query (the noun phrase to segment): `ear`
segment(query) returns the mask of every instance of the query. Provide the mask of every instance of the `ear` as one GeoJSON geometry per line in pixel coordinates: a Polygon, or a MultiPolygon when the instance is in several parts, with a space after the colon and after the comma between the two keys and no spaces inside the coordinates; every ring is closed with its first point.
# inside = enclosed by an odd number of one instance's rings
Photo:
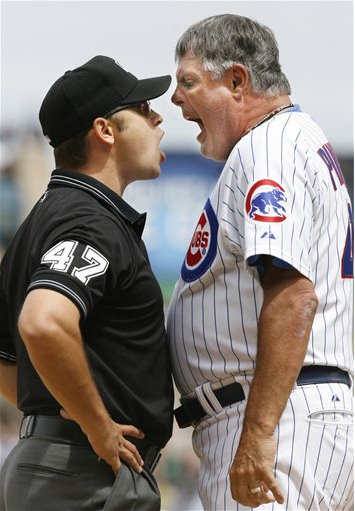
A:
{"type": "Polygon", "coordinates": [[[232,93],[240,94],[250,88],[250,77],[248,69],[242,64],[238,63],[234,63],[229,71],[230,75],[230,85],[232,93]]]}
{"type": "Polygon", "coordinates": [[[100,142],[105,143],[103,144],[113,145],[114,141],[114,131],[112,125],[110,121],[102,117],[97,117],[93,122],[92,128],[94,135],[98,138],[100,142]]]}

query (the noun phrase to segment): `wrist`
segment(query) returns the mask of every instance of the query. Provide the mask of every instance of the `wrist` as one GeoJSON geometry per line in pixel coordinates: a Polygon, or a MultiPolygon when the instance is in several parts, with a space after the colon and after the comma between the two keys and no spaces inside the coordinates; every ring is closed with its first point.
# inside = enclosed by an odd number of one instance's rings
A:
{"type": "Polygon", "coordinates": [[[84,421],[80,422],[79,423],[82,430],[88,437],[100,437],[109,435],[112,429],[112,419],[108,414],[106,410],[99,413],[91,414],[90,416],[86,416],[84,421]]]}
{"type": "Polygon", "coordinates": [[[252,418],[246,416],[244,421],[243,430],[243,435],[251,436],[255,436],[266,437],[273,436],[276,426],[274,422],[264,418],[252,418]]]}

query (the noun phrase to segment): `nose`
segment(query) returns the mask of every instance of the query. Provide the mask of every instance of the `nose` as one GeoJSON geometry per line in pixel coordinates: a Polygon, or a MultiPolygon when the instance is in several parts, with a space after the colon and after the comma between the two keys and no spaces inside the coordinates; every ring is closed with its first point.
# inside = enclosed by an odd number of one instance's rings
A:
{"type": "Polygon", "coordinates": [[[179,86],[177,86],[171,98],[171,101],[177,106],[181,106],[183,103],[182,95],[180,91],[179,86]]]}
{"type": "Polygon", "coordinates": [[[154,127],[156,127],[162,123],[163,122],[163,118],[160,114],[153,110],[151,110],[151,119],[153,123],[154,127]]]}

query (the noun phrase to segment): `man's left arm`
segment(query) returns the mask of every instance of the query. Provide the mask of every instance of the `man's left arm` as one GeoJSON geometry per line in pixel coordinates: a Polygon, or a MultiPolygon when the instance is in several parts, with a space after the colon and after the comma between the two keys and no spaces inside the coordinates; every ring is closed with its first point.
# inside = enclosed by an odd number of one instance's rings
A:
{"type": "Polygon", "coordinates": [[[248,400],[243,427],[238,449],[230,471],[231,492],[234,499],[244,505],[253,507],[275,500],[266,491],[270,490],[278,503],[283,503],[283,496],[281,490],[274,477],[273,472],[276,449],[276,442],[274,432],[294,385],[303,363],[318,302],[312,282],[295,270],[279,268],[273,265],[271,256],[263,256],[264,271],[261,283],[264,291],[264,299],[258,326],[258,344],[256,369],[248,400]],[[254,493],[250,490],[260,487],[265,491],[254,493]]]}
{"type": "Polygon", "coordinates": [[[13,362],[8,361],[4,359],[0,359],[0,393],[13,405],[17,407],[17,364],[13,362]]]}

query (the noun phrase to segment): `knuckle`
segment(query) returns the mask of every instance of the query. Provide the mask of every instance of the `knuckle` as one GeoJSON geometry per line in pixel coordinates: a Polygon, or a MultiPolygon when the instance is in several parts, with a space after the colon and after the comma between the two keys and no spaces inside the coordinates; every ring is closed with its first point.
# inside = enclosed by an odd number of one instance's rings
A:
{"type": "Polygon", "coordinates": [[[237,477],[239,477],[243,478],[248,475],[248,471],[243,467],[241,466],[235,466],[234,469],[234,473],[235,473],[237,477]]]}
{"type": "Polygon", "coordinates": [[[247,471],[246,472],[247,477],[251,478],[255,476],[255,474],[260,471],[258,471],[253,467],[248,467],[247,471]]]}
{"type": "Polygon", "coordinates": [[[259,466],[259,471],[260,471],[266,474],[270,474],[271,472],[271,468],[269,464],[270,463],[265,462],[261,462],[259,466]]]}

